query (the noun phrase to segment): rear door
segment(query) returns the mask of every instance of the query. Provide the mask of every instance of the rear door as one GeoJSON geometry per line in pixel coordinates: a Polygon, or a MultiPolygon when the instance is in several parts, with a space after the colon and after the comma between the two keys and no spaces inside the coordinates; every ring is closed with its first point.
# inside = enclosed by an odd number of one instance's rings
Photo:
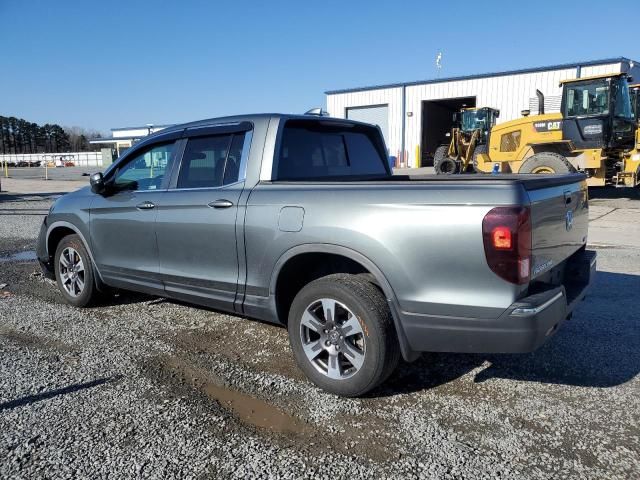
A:
{"type": "Polygon", "coordinates": [[[582,179],[576,180],[577,175],[567,175],[567,182],[559,182],[554,180],[554,176],[549,176],[549,186],[545,186],[544,179],[536,179],[534,184],[527,188],[531,206],[532,238],[532,279],[536,278],[562,262],[586,244],[588,227],[588,197],[586,180],[582,179]]]}
{"type": "Polygon", "coordinates": [[[239,211],[238,203],[244,186],[246,163],[251,134],[247,124],[221,127],[200,128],[187,130],[186,144],[179,168],[175,169],[175,173],[158,213],[156,228],[158,246],[160,275],[167,293],[172,296],[226,310],[232,311],[238,283],[238,259],[236,241],[236,224],[239,211]]]}

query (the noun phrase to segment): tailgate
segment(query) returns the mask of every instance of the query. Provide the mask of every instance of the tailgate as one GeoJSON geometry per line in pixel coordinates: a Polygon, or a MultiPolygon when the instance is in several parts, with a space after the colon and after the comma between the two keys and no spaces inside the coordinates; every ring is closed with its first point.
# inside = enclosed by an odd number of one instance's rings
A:
{"type": "Polygon", "coordinates": [[[585,177],[581,175],[565,175],[566,182],[561,181],[557,178],[546,185],[542,182],[533,182],[530,186],[525,184],[531,205],[532,245],[531,279],[538,277],[562,262],[586,244],[588,228],[588,195],[585,177]]]}

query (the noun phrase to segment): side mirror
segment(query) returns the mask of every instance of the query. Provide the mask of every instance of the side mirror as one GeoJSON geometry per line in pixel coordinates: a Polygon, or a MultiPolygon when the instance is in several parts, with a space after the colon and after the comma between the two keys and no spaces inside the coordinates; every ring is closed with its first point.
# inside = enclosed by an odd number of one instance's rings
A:
{"type": "Polygon", "coordinates": [[[102,194],[105,190],[105,186],[103,174],[100,172],[90,175],[90,183],[92,192],[98,194],[102,194]]]}
{"type": "Polygon", "coordinates": [[[496,110],[495,114],[495,118],[499,118],[500,114],[500,110],[496,110]]]}

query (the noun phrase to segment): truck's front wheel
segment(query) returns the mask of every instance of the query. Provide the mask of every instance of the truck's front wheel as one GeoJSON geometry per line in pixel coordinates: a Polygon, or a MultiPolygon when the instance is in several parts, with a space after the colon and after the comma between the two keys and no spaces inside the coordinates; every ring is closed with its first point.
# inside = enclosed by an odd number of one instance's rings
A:
{"type": "Polygon", "coordinates": [[[288,328],[290,343],[298,365],[312,382],[327,391],[343,396],[360,396],[379,385],[393,372],[399,361],[399,346],[390,311],[384,296],[377,287],[361,276],[341,274],[333,274],[308,283],[296,296],[289,312],[288,328]]]}
{"type": "Polygon", "coordinates": [[[73,234],[63,238],[57,246],[54,258],[55,275],[60,292],[68,303],[78,307],[86,307],[96,302],[100,296],[95,284],[95,274],[92,262],[83,243],[78,235],[73,234]]]}

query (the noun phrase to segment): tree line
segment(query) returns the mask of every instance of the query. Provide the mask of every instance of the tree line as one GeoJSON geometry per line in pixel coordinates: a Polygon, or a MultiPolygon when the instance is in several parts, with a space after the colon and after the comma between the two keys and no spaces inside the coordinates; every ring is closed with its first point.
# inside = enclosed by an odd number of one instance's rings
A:
{"type": "Polygon", "coordinates": [[[57,124],[46,124],[42,125],[19,118],[0,116],[0,154],[54,153],[89,151],[96,151],[100,149],[100,145],[90,144],[88,139],[103,137],[99,132],[86,130],[80,127],[62,127],[57,124]]]}

